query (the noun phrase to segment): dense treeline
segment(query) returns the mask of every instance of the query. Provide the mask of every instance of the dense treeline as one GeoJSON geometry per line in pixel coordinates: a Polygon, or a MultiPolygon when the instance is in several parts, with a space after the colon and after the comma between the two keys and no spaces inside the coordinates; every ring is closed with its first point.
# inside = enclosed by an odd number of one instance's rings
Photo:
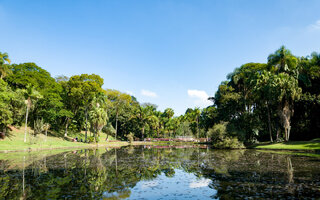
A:
{"type": "Polygon", "coordinates": [[[267,63],[246,63],[227,76],[227,80],[221,83],[214,97],[209,98],[213,101],[213,105],[201,110],[200,108],[187,109],[184,115],[175,117],[173,109],[168,108],[163,111],[158,111],[156,105],[149,103],[139,103],[135,97],[119,91],[110,89],[103,89],[103,80],[99,75],[91,74],[82,74],[69,77],[61,76],[54,78],[44,69],[33,63],[11,64],[7,53],[0,53],[0,131],[7,133],[10,126],[19,126],[26,125],[25,142],[27,137],[27,126],[31,127],[34,135],[49,129],[53,132],[62,134],[66,137],[72,133],[84,131],[84,141],[97,141],[101,132],[118,139],[134,138],[141,139],[148,137],[174,137],[178,135],[201,137],[211,137],[217,147],[240,147],[242,142],[250,143],[258,141],[303,140],[319,137],[320,119],[318,115],[320,111],[320,54],[314,53],[306,57],[296,57],[283,46],[274,53],[269,55],[267,63]]]}
{"type": "Polygon", "coordinates": [[[319,115],[320,111],[320,54],[314,53],[306,57],[296,57],[288,50],[284,46],[268,56],[267,63],[247,63],[236,69],[227,76],[227,81],[221,83],[214,97],[210,98],[214,103],[215,120],[211,123],[225,122],[214,126],[212,133],[222,136],[216,140],[228,137],[234,137],[246,142],[264,141],[268,140],[273,141],[288,141],[289,139],[302,140],[306,140],[319,137],[320,121],[319,115]]]}
{"type": "Polygon", "coordinates": [[[61,134],[67,137],[74,133],[85,132],[84,141],[97,141],[101,132],[118,139],[125,139],[128,137],[138,139],[143,139],[146,137],[173,137],[177,135],[192,135],[199,136],[200,109],[189,109],[184,116],[174,117],[174,109],[168,108],[163,111],[158,111],[156,105],[149,103],[140,104],[135,97],[119,91],[110,89],[103,89],[104,80],[99,75],[91,74],[92,75],[84,74],[68,77],[64,76],[52,77],[49,72],[33,63],[11,64],[7,53],[0,53],[0,71],[1,75],[0,84],[0,132],[8,133],[10,126],[25,126],[25,142],[29,134],[27,126],[33,129],[30,133],[32,136],[50,129],[52,133],[61,134]]]}

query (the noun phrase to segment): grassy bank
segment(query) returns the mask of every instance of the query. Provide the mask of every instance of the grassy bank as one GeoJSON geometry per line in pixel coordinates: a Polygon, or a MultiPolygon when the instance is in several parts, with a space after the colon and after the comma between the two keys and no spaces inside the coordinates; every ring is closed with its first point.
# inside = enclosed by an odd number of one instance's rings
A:
{"type": "MultiPolygon", "coordinates": [[[[49,149],[70,148],[84,148],[88,147],[111,146],[123,146],[129,144],[126,142],[109,142],[103,141],[98,144],[91,144],[79,142],[72,142],[67,140],[66,138],[62,137],[55,133],[51,135],[46,136],[42,134],[40,134],[36,137],[27,136],[27,142],[24,142],[24,129],[14,129],[4,140],[0,140],[0,152],[15,151],[32,151],[49,149]]],[[[105,135],[102,135],[101,138],[105,138],[105,135]]],[[[77,134],[82,134],[81,132],[77,134]]]]}
{"type": "MultiPolygon", "coordinates": [[[[78,148],[86,148],[109,147],[117,147],[126,146],[130,144],[125,141],[105,141],[106,135],[102,133],[100,138],[102,138],[100,142],[96,144],[91,143],[91,144],[79,142],[72,142],[67,139],[63,137],[63,134],[56,133],[52,133],[47,136],[40,134],[34,138],[28,134],[27,138],[27,142],[24,142],[24,128],[15,129],[9,134],[7,136],[4,140],[0,140],[0,152],[25,151],[50,150],[55,149],[78,148]]],[[[157,145],[161,146],[168,145],[192,145],[196,143],[190,142],[181,142],[165,141],[151,142],[135,141],[130,145],[157,145]]],[[[79,133],[75,134],[72,134],[70,138],[74,138],[76,137],[80,138],[84,138],[84,133],[79,133]]]]}
{"type": "Polygon", "coordinates": [[[308,141],[294,141],[278,143],[270,144],[261,144],[252,146],[249,148],[264,149],[283,150],[305,150],[309,151],[320,150],[320,139],[318,138],[319,139],[315,139],[308,141]]]}

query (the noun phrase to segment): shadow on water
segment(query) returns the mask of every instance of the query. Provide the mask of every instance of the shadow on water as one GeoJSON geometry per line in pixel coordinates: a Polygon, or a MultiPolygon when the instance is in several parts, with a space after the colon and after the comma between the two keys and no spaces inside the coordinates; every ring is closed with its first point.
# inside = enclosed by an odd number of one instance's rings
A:
{"type": "Polygon", "coordinates": [[[20,155],[19,162],[12,163],[9,159],[0,159],[0,199],[143,199],[219,199],[246,199],[251,198],[294,199],[298,198],[311,199],[320,197],[320,173],[319,158],[300,155],[277,154],[252,150],[217,150],[193,147],[187,148],[178,148],[170,147],[166,148],[136,147],[131,146],[123,148],[113,148],[90,150],[86,149],[66,152],[47,156],[38,156],[20,155]]]}

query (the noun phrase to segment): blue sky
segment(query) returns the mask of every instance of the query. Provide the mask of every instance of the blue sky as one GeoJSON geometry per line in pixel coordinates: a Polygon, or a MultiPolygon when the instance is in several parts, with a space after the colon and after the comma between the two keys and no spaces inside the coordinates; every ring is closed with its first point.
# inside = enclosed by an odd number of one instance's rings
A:
{"type": "Polygon", "coordinates": [[[108,0],[85,0],[81,1],[63,0],[48,1],[44,0],[0,0],[0,51],[8,53],[14,63],[33,62],[50,72],[52,76],[63,75],[70,76],[83,73],[93,73],[98,74],[104,78],[104,88],[110,88],[133,94],[141,102],[149,102],[157,104],[161,110],[171,106],[177,114],[182,114],[189,107],[205,107],[211,103],[205,100],[209,96],[213,96],[220,82],[225,80],[227,74],[243,64],[249,62],[265,62],[268,55],[273,52],[283,44],[298,56],[305,56],[314,51],[320,52],[320,1],[314,0],[276,0],[254,1],[236,0],[232,1],[196,0],[148,0],[142,1],[108,0]]]}

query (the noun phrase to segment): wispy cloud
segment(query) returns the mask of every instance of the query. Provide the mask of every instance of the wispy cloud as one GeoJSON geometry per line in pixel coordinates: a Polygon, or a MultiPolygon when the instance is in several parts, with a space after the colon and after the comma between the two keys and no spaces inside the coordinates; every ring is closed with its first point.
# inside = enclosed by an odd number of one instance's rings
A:
{"type": "Polygon", "coordinates": [[[208,100],[209,96],[205,91],[201,90],[188,90],[188,96],[194,99],[195,106],[204,107],[206,107],[212,104],[212,102],[208,100]]]}
{"type": "Polygon", "coordinates": [[[315,22],[315,23],[308,26],[308,29],[313,31],[314,30],[320,30],[320,19],[315,22]]]}
{"type": "Polygon", "coordinates": [[[143,96],[155,98],[159,96],[154,92],[147,90],[143,89],[142,88],[141,93],[143,96]]]}

